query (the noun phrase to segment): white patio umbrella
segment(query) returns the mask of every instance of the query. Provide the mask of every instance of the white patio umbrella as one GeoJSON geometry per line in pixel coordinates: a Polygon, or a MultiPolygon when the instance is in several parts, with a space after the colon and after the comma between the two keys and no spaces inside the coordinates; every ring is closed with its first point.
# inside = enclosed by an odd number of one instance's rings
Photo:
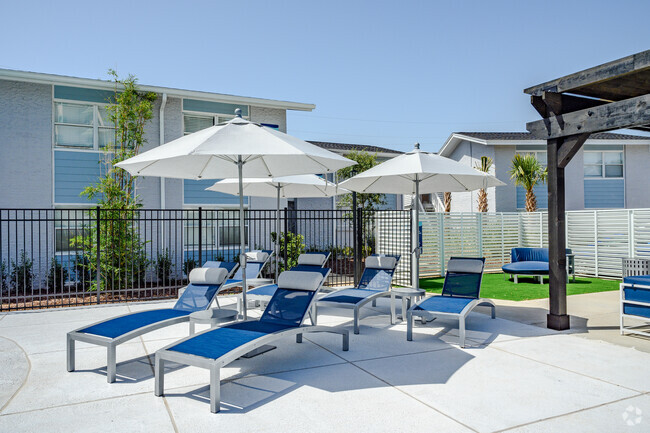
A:
{"type": "MultiPolygon", "coordinates": [[[[243,195],[262,197],[276,197],[277,201],[275,250],[276,254],[275,269],[276,279],[278,274],[280,219],[280,198],[330,197],[350,192],[314,174],[306,175],[300,175],[277,177],[269,179],[261,178],[249,178],[243,179],[243,195]]],[[[233,195],[239,195],[239,180],[235,178],[222,179],[206,189],[233,195]]]]}
{"type": "Polygon", "coordinates": [[[341,187],[358,192],[369,193],[414,194],[416,198],[414,209],[414,245],[419,245],[413,250],[412,271],[415,281],[414,286],[419,288],[419,257],[420,253],[419,240],[419,223],[420,193],[472,191],[482,188],[506,185],[495,177],[453,160],[431,153],[421,151],[417,142],[413,151],[403,154],[384,162],[341,183],[341,187]]]}
{"type": "Polygon", "coordinates": [[[177,139],[116,164],[133,175],[189,179],[216,179],[234,177],[239,178],[240,206],[240,264],[242,268],[243,304],[243,318],[247,319],[246,291],[247,287],[245,268],[246,267],[243,193],[243,177],[269,177],[300,174],[327,173],[355,164],[355,162],[336,154],[281,132],[241,118],[241,110],[237,109],[235,118],[229,121],[177,139]]]}

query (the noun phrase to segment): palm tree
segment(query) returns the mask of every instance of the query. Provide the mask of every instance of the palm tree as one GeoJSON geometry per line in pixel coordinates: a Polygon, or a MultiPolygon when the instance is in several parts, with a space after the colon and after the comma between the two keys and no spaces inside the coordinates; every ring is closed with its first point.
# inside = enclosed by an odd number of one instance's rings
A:
{"type": "MultiPolygon", "coordinates": [[[[478,195],[478,212],[488,212],[488,197],[486,189],[480,188],[478,195]]],[[[493,163],[493,159],[482,155],[480,163],[475,164],[475,168],[481,172],[488,173],[493,163]]]]}
{"type": "Polygon", "coordinates": [[[452,199],[451,192],[445,192],[444,195],[444,212],[448,212],[447,213],[451,212],[451,201],[452,199]]]}
{"type": "Polygon", "coordinates": [[[512,161],[511,169],[509,173],[511,177],[514,181],[515,185],[524,187],[526,191],[526,201],[525,208],[527,212],[535,212],[537,209],[537,203],[533,188],[539,183],[544,183],[547,178],[547,168],[542,166],[533,153],[524,155],[516,154],[512,161]]]}

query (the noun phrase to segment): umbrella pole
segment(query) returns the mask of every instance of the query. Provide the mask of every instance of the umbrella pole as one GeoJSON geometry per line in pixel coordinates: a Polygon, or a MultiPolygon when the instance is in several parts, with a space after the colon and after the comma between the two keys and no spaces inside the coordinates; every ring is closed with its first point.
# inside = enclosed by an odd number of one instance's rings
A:
{"type": "Polygon", "coordinates": [[[413,260],[412,272],[413,276],[413,287],[419,290],[419,263],[420,251],[419,238],[420,240],[419,231],[419,210],[421,205],[420,202],[419,185],[420,181],[418,175],[416,175],[415,182],[415,191],[414,210],[413,221],[414,219],[413,237],[414,241],[413,260]]]}
{"type": "Polygon", "coordinates": [[[280,199],[281,189],[280,184],[276,185],[277,191],[277,197],[276,218],[276,222],[275,253],[275,273],[276,285],[278,280],[279,274],[279,261],[280,253],[279,249],[280,227],[280,199]]]}
{"type": "Polygon", "coordinates": [[[241,155],[239,155],[237,160],[239,184],[239,195],[240,209],[239,218],[240,240],[240,265],[242,268],[242,313],[243,320],[247,320],[247,290],[246,267],[245,242],[244,200],[243,189],[243,161],[241,155]]]}

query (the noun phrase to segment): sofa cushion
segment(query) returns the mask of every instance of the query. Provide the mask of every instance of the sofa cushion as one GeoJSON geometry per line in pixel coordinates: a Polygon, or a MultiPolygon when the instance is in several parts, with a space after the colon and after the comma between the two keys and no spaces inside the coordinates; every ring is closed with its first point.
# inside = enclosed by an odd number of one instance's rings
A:
{"type": "Polygon", "coordinates": [[[548,274],[549,270],[549,263],[542,261],[525,261],[521,262],[516,262],[505,265],[501,268],[504,272],[514,274],[529,274],[531,275],[548,274]]]}

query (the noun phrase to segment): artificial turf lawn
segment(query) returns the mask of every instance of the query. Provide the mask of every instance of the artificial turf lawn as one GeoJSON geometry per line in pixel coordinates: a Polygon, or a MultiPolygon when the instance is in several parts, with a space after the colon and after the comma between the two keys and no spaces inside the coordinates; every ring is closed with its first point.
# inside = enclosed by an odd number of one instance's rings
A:
{"type": "MultiPolygon", "coordinates": [[[[538,278],[519,276],[517,285],[512,281],[504,279],[504,273],[489,274],[485,273],[483,277],[481,288],[481,297],[486,298],[520,301],[534,299],[548,298],[549,294],[548,278],[544,278],[544,284],[539,284],[538,278]]],[[[620,281],[612,280],[606,280],[594,278],[581,278],[577,277],[574,284],[571,278],[567,281],[567,295],[571,295],[618,290],[620,281]]],[[[440,293],[442,290],[444,278],[420,279],[420,287],[431,293],[440,293]]]]}

